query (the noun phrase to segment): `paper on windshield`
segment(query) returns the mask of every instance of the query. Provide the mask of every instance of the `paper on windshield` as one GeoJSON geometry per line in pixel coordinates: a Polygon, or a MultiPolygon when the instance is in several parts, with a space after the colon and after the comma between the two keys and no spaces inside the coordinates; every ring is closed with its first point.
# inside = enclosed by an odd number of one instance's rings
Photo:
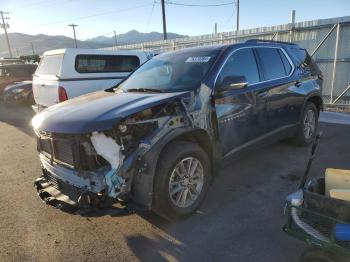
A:
{"type": "Polygon", "coordinates": [[[209,61],[211,57],[209,56],[199,56],[195,57],[188,57],[185,62],[188,63],[205,63],[209,61]]]}

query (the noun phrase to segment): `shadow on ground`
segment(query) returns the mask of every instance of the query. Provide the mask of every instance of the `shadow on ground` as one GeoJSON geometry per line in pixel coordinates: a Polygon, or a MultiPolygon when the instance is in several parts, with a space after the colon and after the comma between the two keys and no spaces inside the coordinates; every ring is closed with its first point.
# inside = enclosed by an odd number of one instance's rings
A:
{"type": "MultiPolygon", "coordinates": [[[[287,195],[296,190],[300,178],[304,171],[311,148],[303,148],[280,142],[254,151],[234,161],[229,159],[225,161],[212,185],[202,206],[194,215],[176,222],[169,222],[148,211],[137,211],[137,215],[121,206],[117,206],[88,213],[81,213],[77,216],[71,216],[57,212],[37,204],[32,198],[20,198],[24,203],[37,207],[23,216],[25,222],[22,228],[26,229],[28,217],[32,219],[33,236],[42,240],[34,245],[42,250],[48,250],[63,260],[72,256],[72,252],[77,256],[77,260],[111,259],[122,260],[130,253],[141,261],[166,261],[170,260],[197,261],[296,261],[307,245],[286,235],[281,229],[285,222],[283,215],[284,200],[287,195]],[[60,237],[61,244],[50,245],[45,234],[46,227],[60,237]],[[118,249],[125,243],[128,248],[118,249]],[[35,227],[36,220],[43,223],[35,227]]],[[[327,167],[350,169],[349,152],[349,142],[350,126],[320,123],[320,128],[324,131],[311,172],[312,176],[322,175],[327,167]]],[[[13,119],[10,114],[14,113],[9,109],[5,109],[9,114],[1,114],[0,120],[14,126],[24,133],[32,134],[28,126],[30,114],[17,109],[20,115],[13,119]]],[[[16,221],[14,229],[7,233],[10,238],[14,230],[17,235],[23,235],[16,221]]],[[[21,190],[28,189],[20,184],[10,184],[19,191],[17,198],[21,195],[21,190]]],[[[18,203],[11,198],[5,203],[18,203]]],[[[32,181],[31,177],[24,177],[23,181],[32,181]]],[[[4,203],[5,214],[10,211],[4,203]]],[[[34,192],[23,191],[32,197],[34,192]]],[[[12,182],[13,176],[7,176],[8,180],[12,182]]],[[[2,187],[3,192],[8,187],[2,187]]]]}
{"type": "Polygon", "coordinates": [[[31,120],[32,118],[35,114],[33,110],[28,106],[16,105],[7,105],[3,103],[0,103],[0,122],[3,122],[8,124],[17,128],[21,131],[29,135],[34,136],[34,133],[31,124],[31,120]]]}
{"type": "MultiPolygon", "coordinates": [[[[149,212],[142,212],[140,216],[176,241],[151,239],[135,235],[126,239],[134,253],[141,259],[160,261],[174,257],[179,260],[192,261],[297,261],[302,251],[309,247],[306,244],[293,239],[283,233],[281,229],[285,222],[283,212],[285,196],[296,190],[307,163],[310,148],[303,148],[284,143],[278,143],[260,149],[235,161],[226,160],[210,190],[205,202],[196,214],[186,219],[176,222],[168,222],[149,212]]],[[[350,126],[325,124],[321,123],[320,127],[324,132],[314,164],[311,170],[311,176],[323,175],[326,168],[331,167],[350,169],[348,140],[350,131],[350,126]]]]}

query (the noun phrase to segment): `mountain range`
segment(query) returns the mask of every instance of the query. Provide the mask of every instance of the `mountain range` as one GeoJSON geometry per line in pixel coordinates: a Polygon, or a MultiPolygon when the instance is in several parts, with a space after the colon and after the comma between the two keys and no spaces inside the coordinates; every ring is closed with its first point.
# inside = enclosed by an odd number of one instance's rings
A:
{"type": "MultiPolygon", "coordinates": [[[[41,55],[44,51],[62,48],[74,48],[74,39],[66,36],[60,35],[54,36],[41,34],[35,35],[31,35],[20,33],[10,33],[8,34],[13,56],[26,55],[33,54],[32,45],[35,53],[41,55]]],[[[132,30],[124,34],[117,35],[117,44],[126,44],[162,40],[164,35],[158,32],[142,33],[135,30],[132,30]]],[[[78,48],[99,48],[113,46],[115,42],[114,36],[109,37],[103,36],[98,36],[84,41],[78,40],[77,41],[78,48]]],[[[8,48],[7,49],[6,39],[4,34],[0,34],[0,57],[9,57],[8,48]]],[[[186,37],[186,36],[173,33],[168,33],[168,39],[181,38],[186,37]]]]}

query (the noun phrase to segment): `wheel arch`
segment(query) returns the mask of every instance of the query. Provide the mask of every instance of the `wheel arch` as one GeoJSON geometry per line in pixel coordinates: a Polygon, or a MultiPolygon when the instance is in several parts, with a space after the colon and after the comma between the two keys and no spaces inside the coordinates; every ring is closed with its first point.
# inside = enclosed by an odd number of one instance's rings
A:
{"type": "Polygon", "coordinates": [[[302,108],[299,119],[299,124],[303,123],[302,122],[302,119],[303,113],[305,109],[306,104],[309,102],[314,103],[319,113],[324,110],[324,104],[320,93],[318,92],[312,92],[305,97],[304,102],[302,106],[302,108]]]}
{"type": "Polygon", "coordinates": [[[214,147],[215,147],[212,139],[206,130],[202,129],[184,128],[178,128],[169,133],[159,141],[144,155],[143,160],[147,165],[147,171],[143,173],[135,173],[133,181],[133,186],[132,193],[134,201],[143,206],[150,208],[152,207],[153,199],[154,179],[159,162],[160,157],[166,148],[176,141],[186,141],[198,144],[207,154],[211,162],[212,175],[213,173],[214,161],[216,158],[214,147]]]}
{"type": "Polygon", "coordinates": [[[319,113],[324,110],[324,106],[323,101],[321,97],[322,96],[318,94],[314,94],[307,97],[306,102],[310,102],[314,104],[315,104],[316,108],[317,108],[318,112],[319,113]]]}

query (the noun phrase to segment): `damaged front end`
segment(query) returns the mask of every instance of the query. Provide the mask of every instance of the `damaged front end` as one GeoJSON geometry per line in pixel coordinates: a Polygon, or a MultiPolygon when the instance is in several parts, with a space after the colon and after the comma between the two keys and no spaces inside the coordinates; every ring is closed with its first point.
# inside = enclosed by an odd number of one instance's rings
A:
{"type": "MultiPolygon", "coordinates": [[[[152,156],[147,158],[147,153],[153,148],[155,144],[173,130],[182,127],[192,127],[196,124],[194,119],[200,119],[200,112],[189,114],[189,104],[194,106],[192,96],[186,99],[182,98],[171,102],[163,103],[133,114],[123,119],[107,131],[95,131],[84,134],[65,134],[35,130],[38,137],[38,149],[40,160],[42,164],[42,176],[36,180],[34,184],[40,197],[48,204],[58,207],[72,206],[80,208],[103,207],[133,194],[133,198],[138,198],[140,203],[147,206],[151,205],[152,195],[153,175],[146,175],[154,172],[156,159],[152,156]],[[143,191],[133,188],[136,182],[143,191]]],[[[205,121],[199,121],[204,125],[205,121]]]]}

